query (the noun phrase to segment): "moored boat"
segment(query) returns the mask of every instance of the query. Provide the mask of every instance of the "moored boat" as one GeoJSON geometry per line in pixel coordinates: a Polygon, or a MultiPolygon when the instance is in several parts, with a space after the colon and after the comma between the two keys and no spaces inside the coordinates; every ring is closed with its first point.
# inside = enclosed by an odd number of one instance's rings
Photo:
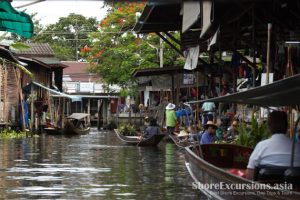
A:
{"type": "Polygon", "coordinates": [[[119,129],[114,129],[114,131],[119,139],[124,143],[128,145],[143,146],[154,146],[158,145],[158,144],[165,136],[165,134],[158,134],[154,135],[151,137],[146,139],[140,140],[140,137],[138,136],[125,136],[121,134],[118,130],[119,129]]]}
{"type": "Polygon", "coordinates": [[[89,133],[90,129],[85,120],[89,115],[90,114],[82,113],[74,113],[67,117],[67,120],[64,125],[64,128],[54,127],[50,127],[44,128],[44,132],[50,135],[63,135],[61,134],[70,135],[80,135],[89,133]]]}
{"type": "Polygon", "coordinates": [[[68,120],[65,124],[63,131],[64,134],[69,135],[80,135],[89,133],[90,129],[90,128],[87,124],[85,120],[89,115],[90,114],[84,113],[74,113],[67,117],[67,121],[68,120]]]}
{"type": "Polygon", "coordinates": [[[62,135],[63,134],[63,130],[61,128],[53,127],[48,127],[43,129],[46,134],[51,135],[62,135]]]}

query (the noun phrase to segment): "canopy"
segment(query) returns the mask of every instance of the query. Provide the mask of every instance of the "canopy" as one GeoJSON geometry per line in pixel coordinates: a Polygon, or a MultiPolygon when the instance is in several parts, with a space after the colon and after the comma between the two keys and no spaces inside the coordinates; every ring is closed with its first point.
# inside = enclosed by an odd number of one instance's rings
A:
{"type": "Polygon", "coordinates": [[[20,12],[16,10],[11,6],[10,2],[4,0],[0,0],[0,31],[6,31],[15,33],[26,38],[28,38],[32,37],[34,28],[33,23],[30,16],[24,12],[20,12]]]}
{"type": "Polygon", "coordinates": [[[257,105],[265,107],[269,107],[274,106],[274,107],[285,106],[293,106],[300,105],[300,74],[284,79],[275,82],[267,85],[247,90],[247,91],[236,93],[229,95],[214,98],[205,100],[187,102],[190,103],[200,103],[209,101],[210,102],[236,103],[245,104],[250,104],[257,105]]]}
{"type": "Polygon", "coordinates": [[[84,118],[90,115],[86,113],[74,113],[72,114],[66,118],[69,119],[75,119],[79,120],[84,118]]]}
{"type": "Polygon", "coordinates": [[[57,97],[62,97],[69,98],[73,101],[71,102],[79,101],[83,100],[81,99],[82,98],[74,95],[71,95],[57,91],[42,85],[36,82],[32,81],[33,84],[49,91],[57,95],[59,96],[57,97]]]}

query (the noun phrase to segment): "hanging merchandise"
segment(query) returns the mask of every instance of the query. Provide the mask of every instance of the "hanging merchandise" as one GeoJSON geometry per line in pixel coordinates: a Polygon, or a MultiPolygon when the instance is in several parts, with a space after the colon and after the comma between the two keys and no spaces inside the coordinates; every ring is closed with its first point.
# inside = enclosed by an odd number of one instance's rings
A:
{"type": "Polygon", "coordinates": [[[239,66],[239,78],[243,78],[244,76],[244,68],[242,64],[239,66]]]}

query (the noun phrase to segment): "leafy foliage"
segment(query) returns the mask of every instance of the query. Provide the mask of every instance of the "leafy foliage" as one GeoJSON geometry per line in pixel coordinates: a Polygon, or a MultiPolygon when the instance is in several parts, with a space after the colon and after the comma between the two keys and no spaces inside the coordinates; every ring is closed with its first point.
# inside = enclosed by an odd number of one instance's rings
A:
{"type": "Polygon", "coordinates": [[[4,131],[3,129],[0,133],[0,139],[20,139],[25,138],[29,136],[32,136],[30,135],[25,132],[19,132],[17,131],[4,129],[4,131]]]}
{"type": "Polygon", "coordinates": [[[85,46],[88,46],[92,43],[87,39],[89,33],[97,30],[96,24],[99,22],[94,18],[87,18],[81,15],[72,13],[65,17],[61,17],[57,23],[48,25],[44,28],[37,30],[37,35],[32,38],[32,42],[45,43],[49,43],[54,51],[56,56],[62,60],[76,60],[76,51],[78,51],[85,46]]]}
{"type": "Polygon", "coordinates": [[[239,133],[238,138],[237,136],[236,144],[248,147],[250,147],[254,148],[258,142],[259,142],[266,139],[268,139],[271,135],[266,122],[259,123],[256,118],[252,114],[251,123],[249,127],[246,123],[240,122],[237,128],[237,129],[239,133]]]}
{"type": "Polygon", "coordinates": [[[118,128],[118,130],[122,135],[127,136],[135,136],[136,134],[136,129],[134,125],[128,124],[120,124],[118,128]]]}
{"type": "MultiPolygon", "coordinates": [[[[151,68],[159,66],[159,37],[153,34],[143,35],[137,35],[132,31],[137,20],[136,12],[137,13],[141,12],[144,6],[144,3],[117,2],[106,2],[106,4],[109,8],[106,18],[102,20],[99,26],[99,31],[95,33],[92,33],[88,36],[93,43],[89,46],[81,49],[81,55],[85,57],[90,62],[91,66],[90,70],[101,75],[106,82],[110,84],[118,84],[122,87],[131,87],[134,80],[131,76],[134,70],[144,68],[151,68]]],[[[178,54],[168,46],[164,45],[164,65],[174,65],[182,63],[178,54]]],[[[180,34],[174,34],[174,36],[178,38],[180,34]]]]}

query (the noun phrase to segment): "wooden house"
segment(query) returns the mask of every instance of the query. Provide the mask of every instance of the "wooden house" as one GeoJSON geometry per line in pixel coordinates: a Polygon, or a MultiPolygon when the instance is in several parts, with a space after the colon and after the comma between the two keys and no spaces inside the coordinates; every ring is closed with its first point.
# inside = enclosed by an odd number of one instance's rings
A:
{"type": "Polygon", "coordinates": [[[0,95],[1,99],[0,106],[0,120],[1,126],[14,125],[17,120],[18,110],[19,93],[17,92],[21,90],[21,83],[19,77],[22,72],[22,67],[26,66],[26,63],[23,63],[15,56],[5,47],[1,46],[0,49],[0,95]]]}

